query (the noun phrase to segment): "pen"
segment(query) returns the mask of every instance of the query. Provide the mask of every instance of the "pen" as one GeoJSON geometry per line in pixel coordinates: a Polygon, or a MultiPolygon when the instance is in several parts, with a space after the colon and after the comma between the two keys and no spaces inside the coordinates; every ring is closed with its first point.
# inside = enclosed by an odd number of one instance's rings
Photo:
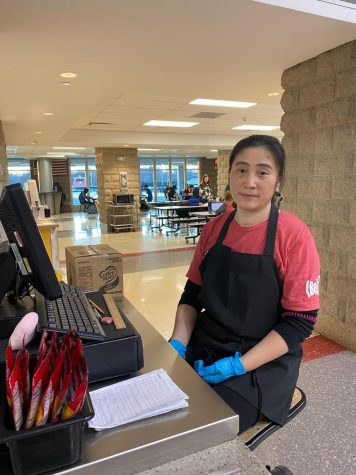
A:
{"type": "Polygon", "coordinates": [[[103,315],[104,315],[104,311],[94,302],[90,299],[88,298],[89,303],[97,310],[103,315]]]}

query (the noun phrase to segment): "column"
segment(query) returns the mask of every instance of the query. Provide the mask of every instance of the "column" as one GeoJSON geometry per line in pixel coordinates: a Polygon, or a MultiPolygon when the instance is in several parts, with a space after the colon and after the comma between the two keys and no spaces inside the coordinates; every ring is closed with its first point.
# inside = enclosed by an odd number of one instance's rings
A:
{"type": "Polygon", "coordinates": [[[108,206],[107,202],[112,200],[114,194],[120,193],[120,172],[127,172],[127,193],[134,195],[135,204],[139,207],[139,199],[140,195],[139,184],[139,161],[136,148],[95,148],[97,175],[98,191],[98,204],[100,215],[100,220],[107,223],[107,210],[108,206]]]}
{"type": "Polygon", "coordinates": [[[38,158],[39,189],[40,197],[42,204],[47,204],[50,210],[51,215],[55,214],[55,208],[53,188],[52,164],[51,159],[43,158],[38,158]]]}
{"type": "Polygon", "coordinates": [[[229,159],[231,151],[225,150],[218,150],[217,157],[217,184],[218,196],[224,196],[225,189],[229,181],[229,159]]]}
{"type": "Polygon", "coordinates": [[[284,113],[281,123],[281,129],[284,133],[283,143],[287,154],[287,179],[282,192],[285,199],[282,203],[283,208],[296,214],[309,225],[314,236],[321,260],[321,309],[316,330],[356,352],[356,194],[356,150],[355,146],[356,128],[356,89],[355,85],[356,65],[356,41],[352,41],[288,69],[282,74],[282,86],[285,90],[281,102],[284,113]]]}

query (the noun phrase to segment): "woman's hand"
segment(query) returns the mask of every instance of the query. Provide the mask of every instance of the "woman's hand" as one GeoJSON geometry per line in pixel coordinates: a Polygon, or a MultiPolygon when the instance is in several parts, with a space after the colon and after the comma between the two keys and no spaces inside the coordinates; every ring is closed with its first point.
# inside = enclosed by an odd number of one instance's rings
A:
{"type": "Polygon", "coordinates": [[[197,372],[204,380],[210,384],[215,384],[223,382],[223,381],[232,377],[242,375],[246,373],[246,371],[242,363],[240,358],[242,354],[237,352],[234,356],[224,358],[217,360],[214,364],[205,367],[202,360],[199,360],[194,363],[194,367],[197,372]]]}
{"type": "Polygon", "coordinates": [[[180,356],[184,359],[186,358],[186,354],[187,348],[182,342],[177,339],[171,339],[167,342],[169,342],[171,346],[175,349],[180,356]]]}

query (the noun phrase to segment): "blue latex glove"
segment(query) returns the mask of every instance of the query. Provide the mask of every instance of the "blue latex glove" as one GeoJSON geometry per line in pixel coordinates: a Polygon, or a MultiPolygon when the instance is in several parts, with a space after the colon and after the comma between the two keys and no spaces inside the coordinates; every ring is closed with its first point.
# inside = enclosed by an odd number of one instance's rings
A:
{"type": "Polygon", "coordinates": [[[178,352],[180,356],[184,359],[186,358],[186,355],[187,347],[177,339],[173,339],[169,340],[170,345],[178,352]]]}
{"type": "Polygon", "coordinates": [[[199,360],[194,363],[194,367],[197,372],[204,380],[210,384],[216,384],[221,382],[234,376],[242,375],[246,373],[245,369],[240,359],[241,353],[237,352],[234,356],[224,358],[217,360],[214,364],[205,367],[203,361],[199,360]]]}

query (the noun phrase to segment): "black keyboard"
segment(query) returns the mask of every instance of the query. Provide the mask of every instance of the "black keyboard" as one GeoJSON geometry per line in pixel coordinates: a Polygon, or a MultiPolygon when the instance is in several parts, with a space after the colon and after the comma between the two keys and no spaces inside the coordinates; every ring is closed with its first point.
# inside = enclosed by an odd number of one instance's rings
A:
{"type": "Polygon", "coordinates": [[[36,309],[39,318],[38,327],[39,330],[55,331],[59,333],[66,333],[67,329],[76,330],[81,338],[91,340],[105,340],[106,336],[94,310],[83,292],[78,288],[61,282],[60,284],[62,291],[62,297],[51,301],[47,300],[38,292],[36,292],[36,309]]]}

